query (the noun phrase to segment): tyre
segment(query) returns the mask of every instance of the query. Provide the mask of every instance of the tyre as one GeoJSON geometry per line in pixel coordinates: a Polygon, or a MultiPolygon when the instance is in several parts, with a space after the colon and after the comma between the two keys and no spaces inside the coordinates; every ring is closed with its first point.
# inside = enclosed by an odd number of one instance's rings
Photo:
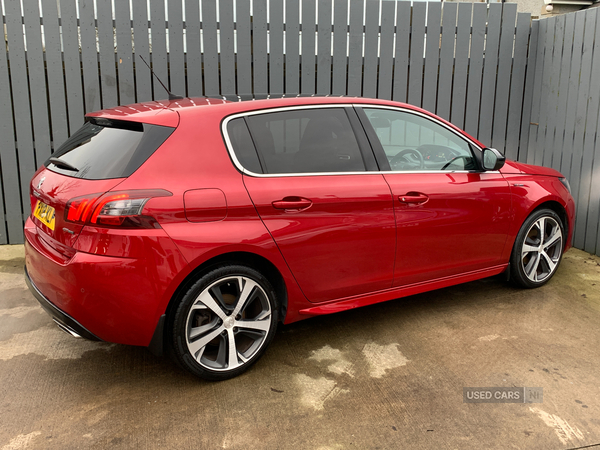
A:
{"type": "Polygon", "coordinates": [[[211,381],[228,379],[241,374],[253,365],[264,352],[274,336],[278,321],[278,306],[275,292],[270,282],[260,273],[252,268],[240,265],[226,265],[208,272],[195,282],[183,297],[173,316],[170,329],[172,353],[176,360],[186,369],[198,377],[211,381]]]}
{"type": "Polygon", "coordinates": [[[535,288],[543,285],[549,281],[557,270],[563,253],[565,234],[561,219],[554,211],[547,209],[541,209],[531,214],[523,224],[516,239],[511,256],[511,280],[519,286],[527,288],[535,288]]]}

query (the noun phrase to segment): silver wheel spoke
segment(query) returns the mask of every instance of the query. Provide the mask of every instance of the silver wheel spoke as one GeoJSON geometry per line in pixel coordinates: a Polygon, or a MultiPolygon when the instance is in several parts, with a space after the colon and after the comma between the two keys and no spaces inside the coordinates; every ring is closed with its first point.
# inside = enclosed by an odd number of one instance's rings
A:
{"type": "Polygon", "coordinates": [[[225,320],[227,316],[223,310],[213,298],[210,293],[208,289],[201,293],[197,300],[199,301],[209,309],[220,318],[223,320],[225,320]]]}
{"type": "Polygon", "coordinates": [[[233,313],[231,315],[234,317],[236,317],[246,304],[250,298],[251,295],[255,287],[259,285],[252,280],[246,279],[244,284],[242,278],[239,278],[238,280],[241,292],[233,313]],[[243,289],[241,288],[243,284],[243,289]]]}
{"type": "Polygon", "coordinates": [[[527,265],[524,269],[526,273],[527,276],[534,281],[537,281],[537,270],[539,263],[540,259],[540,255],[539,252],[532,256],[532,257],[527,265]]]}
{"type": "Polygon", "coordinates": [[[239,365],[237,347],[235,342],[235,338],[233,330],[229,329],[227,333],[228,337],[228,369],[232,369],[238,367],[239,365]]]}
{"type": "Polygon", "coordinates": [[[540,241],[539,245],[542,246],[544,242],[545,226],[545,217],[542,217],[536,224],[539,230],[540,241]]]}
{"type": "Polygon", "coordinates": [[[196,357],[196,353],[203,348],[223,331],[224,327],[221,325],[213,331],[209,333],[201,338],[193,342],[188,342],[188,348],[191,354],[198,360],[203,355],[201,354],[196,357]]]}
{"type": "Polygon", "coordinates": [[[544,249],[548,248],[558,241],[558,240],[562,238],[562,234],[558,226],[553,229],[553,233],[552,234],[546,243],[543,245],[544,249]]]}
{"type": "Polygon", "coordinates": [[[202,325],[197,327],[191,328],[188,334],[188,340],[192,340],[208,332],[215,327],[215,323],[209,323],[211,324],[202,325]]]}
{"type": "Polygon", "coordinates": [[[556,267],[557,265],[557,263],[553,261],[545,251],[542,251],[540,254],[542,255],[548,265],[549,269],[549,273],[552,273],[556,267]]]}
{"type": "Polygon", "coordinates": [[[268,331],[271,325],[270,321],[270,317],[263,320],[246,320],[236,321],[236,326],[243,329],[248,329],[264,331],[268,331]]]}
{"type": "Polygon", "coordinates": [[[206,310],[210,309],[199,300],[197,298],[195,305],[194,303],[191,307],[191,310],[206,310]]]}
{"type": "Polygon", "coordinates": [[[539,248],[531,245],[525,244],[524,243],[522,250],[522,254],[524,257],[527,253],[531,252],[535,252],[539,251],[539,248]]]}

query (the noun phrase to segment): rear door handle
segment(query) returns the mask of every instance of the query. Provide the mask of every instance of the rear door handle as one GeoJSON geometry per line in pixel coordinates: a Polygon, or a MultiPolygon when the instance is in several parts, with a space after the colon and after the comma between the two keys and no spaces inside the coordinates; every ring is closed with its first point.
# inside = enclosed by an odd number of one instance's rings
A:
{"type": "Polygon", "coordinates": [[[312,201],[308,199],[299,197],[285,197],[284,199],[272,202],[272,206],[276,209],[299,211],[306,210],[312,205],[312,201]]]}
{"type": "Polygon", "coordinates": [[[398,197],[398,198],[401,203],[412,204],[422,204],[428,201],[429,197],[427,195],[420,193],[414,192],[410,192],[406,194],[398,197]]]}

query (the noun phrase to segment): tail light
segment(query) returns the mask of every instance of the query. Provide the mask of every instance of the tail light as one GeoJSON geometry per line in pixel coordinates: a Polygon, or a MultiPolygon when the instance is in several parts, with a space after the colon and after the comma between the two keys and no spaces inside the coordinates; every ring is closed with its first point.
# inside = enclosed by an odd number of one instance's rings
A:
{"type": "Polygon", "coordinates": [[[137,190],[117,192],[111,192],[104,194],[94,194],[73,198],[67,202],[64,215],[66,221],[83,225],[88,224],[102,226],[126,228],[161,228],[153,217],[142,215],[143,207],[150,198],[172,196],[171,192],[160,189],[154,190],[137,190]]]}

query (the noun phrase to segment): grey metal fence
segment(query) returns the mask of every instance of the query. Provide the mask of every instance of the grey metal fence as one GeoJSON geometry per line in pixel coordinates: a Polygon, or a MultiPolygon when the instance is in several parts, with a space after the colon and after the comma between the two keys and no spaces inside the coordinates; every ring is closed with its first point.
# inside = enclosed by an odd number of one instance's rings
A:
{"type": "Polygon", "coordinates": [[[562,172],[570,181],[577,208],[574,245],[591,253],[600,254],[600,235],[598,227],[600,208],[600,141],[597,136],[600,131],[600,12],[597,8],[539,21],[537,35],[538,43],[535,54],[535,74],[533,82],[530,127],[527,146],[523,145],[521,158],[530,163],[552,167],[562,172]]]}
{"type": "MultiPolygon", "coordinates": [[[[83,122],[83,113],[103,108],[167,97],[138,57],[150,61],[156,74],[168,83],[172,91],[190,96],[241,93],[305,93],[377,97],[411,103],[437,113],[513,158],[518,158],[523,142],[528,143],[531,104],[534,78],[531,68],[538,62],[537,28],[547,30],[536,22],[531,29],[529,14],[517,13],[516,3],[445,3],[405,2],[370,0],[220,0],[151,1],[133,0],[131,9],[127,0],[59,0],[40,0],[24,0],[22,10],[19,1],[5,1],[6,51],[0,51],[0,153],[2,192],[0,211],[0,243],[22,243],[22,225],[29,212],[28,182],[37,167],[83,122]]],[[[539,100],[539,88],[532,96],[539,100]]]]}

